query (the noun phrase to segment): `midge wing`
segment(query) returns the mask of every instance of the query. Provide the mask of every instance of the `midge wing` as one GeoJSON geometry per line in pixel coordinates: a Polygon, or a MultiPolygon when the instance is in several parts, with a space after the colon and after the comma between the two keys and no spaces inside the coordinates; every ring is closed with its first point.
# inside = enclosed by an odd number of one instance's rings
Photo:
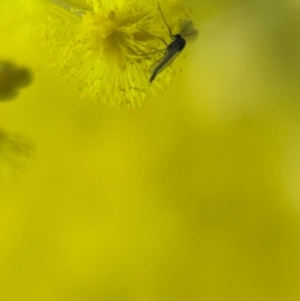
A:
{"type": "Polygon", "coordinates": [[[166,52],[166,53],[160,60],[156,62],[151,66],[149,70],[152,75],[150,79],[150,82],[152,82],[159,73],[160,73],[167,67],[171,64],[180,53],[182,51],[180,51],[176,48],[174,48],[170,50],[166,52]]]}

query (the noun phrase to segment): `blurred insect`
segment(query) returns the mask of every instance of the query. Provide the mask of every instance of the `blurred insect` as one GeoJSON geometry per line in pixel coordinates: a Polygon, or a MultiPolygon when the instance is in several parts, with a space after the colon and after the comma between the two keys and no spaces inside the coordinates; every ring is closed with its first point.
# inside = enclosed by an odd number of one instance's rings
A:
{"type": "Polygon", "coordinates": [[[186,39],[184,37],[193,35],[197,35],[197,31],[193,29],[192,21],[185,20],[182,26],[183,30],[179,33],[174,35],[163,14],[161,7],[158,2],[158,7],[163,20],[167,27],[171,38],[173,41],[169,44],[163,39],[159,37],[152,35],[159,39],[166,45],[166,49],[159,52],[164,52],[163,57],[156,62],[150,67],[150,71],[152,74],[150,79],[150,83],[152,83],[158,74],[162,72],[165,68],[169,66],[181,52],[185,47],[186,43],[186,39]]]}
{"type": "Polygon", "coordinates": [[[19,90],[24,87],[30,85],[33,79],[32,71],[27,68],[23,67],[18,67],[12,62],[4,60],[0,60],[0,101],[5,101],[10,100],[14,98],[19,94],[19,90]]]}

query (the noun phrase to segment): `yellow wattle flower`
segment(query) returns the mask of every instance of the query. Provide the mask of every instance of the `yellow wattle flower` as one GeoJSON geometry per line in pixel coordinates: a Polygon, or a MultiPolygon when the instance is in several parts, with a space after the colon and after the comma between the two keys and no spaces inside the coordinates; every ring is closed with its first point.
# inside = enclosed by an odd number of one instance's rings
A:
{"type": "MultiPolygon", "coordinates": [[[[88,97],[98,101],[106,102],[119,107],[131,107],[142,106],[149,92],[154,89],[149,82],[149,68],[163,53],[159,52],[149,55],[158,49],[162,51],[166,47],[155,35],[169,42],[172,41],[167,28],[158,9],[158,2],[154,0],[100,0],[76,1],[76,6],[71,2],[52,0],[55,5],[52,14],[46,27],[46,35],[50,49],[54,52],[55,66],[60,70],[63,77],[72,78],[80,90],[83,97],[88,97]]],[[[166,19],[174,32],[178,29],[183,20],[189,18],[189,10],[185,8],[183,0],[166,0],[161,5],[166,19]]],[[[154,83],[158,86],[162,86],[169,81],[173,71],[172,67],[168,67],[154,83]]]]}

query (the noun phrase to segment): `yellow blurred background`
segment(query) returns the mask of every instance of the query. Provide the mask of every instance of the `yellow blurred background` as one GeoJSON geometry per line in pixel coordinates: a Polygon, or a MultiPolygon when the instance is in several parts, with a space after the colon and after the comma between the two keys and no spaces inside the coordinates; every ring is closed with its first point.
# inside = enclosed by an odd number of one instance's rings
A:
{"type": "Polygon", "coordinates": [[[189,1],[199,33],[198,39],[187,46],[182,73],[176,76],[166,91],[158,91],[158,96],[150,99],[142,110],[121,110],[80,98],[72,83],[62,83],[51,68],[41,68],[51,58],[38,32],[49,13],[49,7],[44,0],[0,0],[0,58],[37,71],[33,83],[14,100],[0,103],[0,127],[9,133],[17,133],[32,140],[35,150],[21,172],[16,168],[7,173],[2,166],[0,188],[0,300],[11,301],[76,301],[199,300],[300,301],[300,103],[300,2],[295,0],[279,1],[189,1]]]}

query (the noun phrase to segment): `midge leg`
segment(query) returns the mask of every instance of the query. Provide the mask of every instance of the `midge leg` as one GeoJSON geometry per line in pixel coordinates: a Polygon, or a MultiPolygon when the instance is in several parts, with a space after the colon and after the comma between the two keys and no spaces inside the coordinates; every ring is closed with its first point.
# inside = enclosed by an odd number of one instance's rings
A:
{"type": "Polygon", "coordinates": [[[147,34],[155,38],[160,40],[161,41],[167,46],[168,46],[168,43],[163,39],[157,36],[152,34],[137,27],[136,28],[142,32],[147,34]]]}

